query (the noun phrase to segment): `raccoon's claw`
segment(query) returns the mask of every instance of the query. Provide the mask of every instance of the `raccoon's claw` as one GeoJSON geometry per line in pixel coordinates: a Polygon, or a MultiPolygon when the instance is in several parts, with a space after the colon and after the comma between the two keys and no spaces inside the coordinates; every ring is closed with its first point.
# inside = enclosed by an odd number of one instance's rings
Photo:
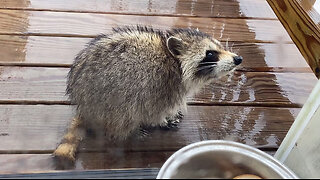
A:
{"type": "Polygon", "coordinates": [[[174,121],[168,121],[167,127],[171,129],[179,128],[178,127],[178,125],[180,121],[178,119],[174,121]]]}
{"type": "Polygon", "coordinates": [[[178,118],[174,117],[175,118],[166,117],[166,119],[164,125],[161,125],[160,128],[165,130],[169,130],[174,129],[174,130],[178,128],[178,124],[180,121],[178,118]]]}
{"type": "Polygon", "coordinates": [[[180,120],[183,119],[184,116],[182,112],[180,111],[179,110],[175,116],[175,118],[180,119],[180,120]]]}
{"type": "Polygon", "coordinates": [[[150,132],[147,130],[143,128],[140,128],[136,135],[137,135],[138,138],[142,139],[149,136],[150,132]]]}

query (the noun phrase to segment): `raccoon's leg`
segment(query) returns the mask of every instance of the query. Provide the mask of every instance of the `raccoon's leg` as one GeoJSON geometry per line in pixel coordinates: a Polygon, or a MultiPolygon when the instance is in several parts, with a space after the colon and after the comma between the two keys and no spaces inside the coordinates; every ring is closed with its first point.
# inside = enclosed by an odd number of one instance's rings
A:
{"type": "Polygon", "coordinates": [[[180,110],[175,114],[176,115],[166,117],[162,124],[160,124],[160,127],[163,129],[174,129],[178,127],[178,124],[183,117],[184,116],[180,110]]]}
{"type": "Polygon", "coordinates": [[[63,137],[63,138],[62,142],[54,152],[53,155],[58,158],[64,159],[65,160],[75,161],[75,154],[77,150],[79,144],[85,135],[85,131],[83,127],[83,125],[79,117],[74,117],[71,123],[70,129],[69,127],[67,134],[63,137]]]}

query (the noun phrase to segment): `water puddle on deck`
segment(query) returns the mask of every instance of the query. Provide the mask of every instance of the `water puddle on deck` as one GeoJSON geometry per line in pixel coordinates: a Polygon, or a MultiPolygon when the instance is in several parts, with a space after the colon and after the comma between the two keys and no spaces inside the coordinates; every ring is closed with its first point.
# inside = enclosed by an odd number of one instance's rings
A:
{"type": "Polygon", "coordinates": [[[125,0],[96,0],[92,1],[82,0],[74,2],[70,2],[66,3],[65,0],[51,0],[47,1],[39,0],[27,0],[23,1],[18,1],[24,3],[19,6],[40,9],[45,9],[52,8],[50,9],[69,10],[87,11],[102,12],[113,12],[136,13],[162,13],[169,14],[175,11],[177,6],[177,1],[159,1],[141,0],[137,1],[125,0]]]}
{"type": "MultiPolygon", "coordinates": [[[[247,145],[255,145],[257,144],[255,139],[260,136],[261,131],[265,128],[266,124],[266,120],[264,116],[264,112],[260,112],[258,116],[258,119],[255,120],[255,125],[254,123],[253,129],[249,130],[248,136],[246,137],[245,137],[244,141],[245,141],[247,145]]],[[[270,145],[269,143],[268,145],[270,145]]]]}
{"type": "Polygon", "coordinates": [[[250,0],[236,0],[239,4],[239,12],[238,12],[241,16],[254,17],[259,17],[263,18],[267,14],[272,17],[275,18],[277,18],[276,17],[273,12],[271,8],[268,8],[269,6],[266,1],[261,1],[258,3],[251,3],[250,0]],[[267,7],[263,9],[261,8],[257,8],[257,6],[263,7],[267,7]]]}
{"type": "Polygon", "coordinates": [[[249,85],[248,79],[245,72],[237,72],[237,74],[232,73],[221,79],[217,80],[213,83],[211,91],[208,90],[207,93],[210,93],[211,99],[211,101],[226,102],[252,102],[256,101],[255,90],[255,88],[249,85]],[[219,88],[216,87],[219,86],[219,88]]]}

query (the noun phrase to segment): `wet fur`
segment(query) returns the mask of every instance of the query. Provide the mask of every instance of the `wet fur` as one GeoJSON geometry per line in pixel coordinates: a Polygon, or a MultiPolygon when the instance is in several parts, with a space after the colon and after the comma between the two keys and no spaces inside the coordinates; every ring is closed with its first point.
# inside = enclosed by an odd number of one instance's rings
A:
{"type": "Polygon", "coordinates": [[[84,135],[80,130],[84,127],[103,127],[98,131],[104,131],[107,138],[117,141],[124,140],[142,126],[167,125],[166,117],[173,117],[181,107],[185,107],[186,96],[191,95],[204,85],[233,69],[232,58],[235,54],[225,51],[219,42],[208,35],[197,30],[187,29],[177,29],[162,31],[147,27],[138,26],[132,27],[115,28],[109,35],[100,35],[89,43],[86,48],[77,55],[68,75],[67,86],[67,92],[72,103],[77,105],[77,112],[68,132],[53,155],[74,160],[77,147],[84,135]],[[219,52],[218,62],[205,65],[205,58],[207,49],[212,49],[219,52]]]}

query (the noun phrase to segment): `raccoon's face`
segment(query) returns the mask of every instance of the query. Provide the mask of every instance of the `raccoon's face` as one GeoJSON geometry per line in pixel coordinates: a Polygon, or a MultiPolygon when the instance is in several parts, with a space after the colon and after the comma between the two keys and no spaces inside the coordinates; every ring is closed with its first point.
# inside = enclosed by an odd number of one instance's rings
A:
{"type": "Polygon", "coordinates": [[[201,45],[202,49],[198,49],[198,50],[194,52],[200,55],[202,54],[200,62],[199,59],[195,60],[198,64],[197,68],[196,66],[195,76],[199,78],[217,78],[225,75],[231,71],[235,69],[235,67],[241,64],[242,62],[242,57],[229,51],[226,51],[220,43],[216,40],[205,39],[201,41],[202,47],[201,45]]]}
{"type": "Polygon", "coordinates": [[[196,37],[194,40],[190,37],[183,38],[183,36],[178,37],[170,37],[167,42],[167,46],[172,55],[179,59],[181,63],[184,78],[195,80],[201,80],[208,81],[214,78],[218,78],[227,74],[231,71],[242,62],[242,57],[235,54],[231,52],[225,50],[221,44],[216,40],[209,37],[196,37]]]}

